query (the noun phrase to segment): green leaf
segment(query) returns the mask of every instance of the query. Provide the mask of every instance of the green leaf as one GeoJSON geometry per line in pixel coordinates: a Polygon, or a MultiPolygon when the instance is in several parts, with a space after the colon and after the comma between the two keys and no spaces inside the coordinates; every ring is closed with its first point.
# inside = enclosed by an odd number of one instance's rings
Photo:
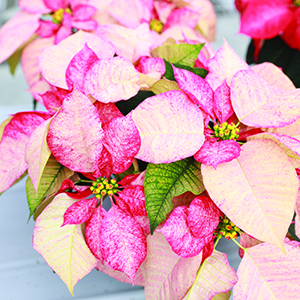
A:
{"type": "Polygon", "coordinates": [[[29,176],[26,182],[26,191],[29,210],[30,212],[29,219],[44,199],[52,193],[58,191],[63,181],[73,175],[74,172],[63,166],[57,162],[55,158],[51,156],[48,161],[42,175],[38,188],[38,194],[34,188],[30,177],[29,176]]]}
{"type": "MultiPolygon", "coordinates": [[[[173,64],[176,68],[183,69],[187,70],[201,77],[201,78],[205,78],[208,73],[208,71],[202,68],[194,67],[196,68],[192,67],[185,65],[184,65],[177,63],[173,63],[173,64]]],[[[164,59],[166,71],[164,75],[165,78],[172,81],[176,81],[174,74],[173,68],[170,62],[169,62],[164,59]]],[[[151,91],[153,88],[154,84],[151,88],[151,91]]]]}
{"type": "Polygon", "coordinates": [[[20,60],[23,48],[20,48],[16,50],[7,60],[8,64],[10,68],[10,72],[13,76],[14,75],[16,68],[20,60]]]}
{"type": "Polygon", "coordinates": [[[63,281],[67,286],[71,294],[74,296],[73,289],[77,282],[89,273],[97,264],[97,260],[90,251],[86,244],[83,232],[82,225],[68,225],[61,227],[64,217],[63,218],[65,212],[76,200],[69,197],[64,193],[57,195],[54,199],[37,219],[33,234],[33,246],[36,251],[41,254],[48,264],[63,281]]]}
{"type": "Polygon", "coordinates": [[[195,159],[191,157],[186,159],[170,163],[171,164],[148,164],[145,180],[145,194],[146,208],[150,223],[151,232],[152,234],[157,226],[165,219],[167,214],[172,210],[172,198],[189,191],[196,195],[200,194],[205,190],[202,179],[201,170],[201,164],[194,160],[195,159]]]}
{"type": "Polygon", "coordinates": [[[178,68],[187,70],[201,77],[201,78],[205,78],[208,73],[208,71],[202,68],[196,67],[192,67],[184,65],[178,63],[174,63],[173,65],[178,68]]]}
{"type": "MultiPolygon", "coordinates": [[[[35,222],[38,217],[49,204],[53,201],[56,196],[55,193],[54,195],[50,196],[43,201],[36,209],[33,215],[33,219],[35,222]]],[[[29,222],[29,219],[28,220],[29,222]]]]}
{"type": "Polygon", "coordinates": [[[10,121],[12,118],[12,116],[9,117],[0,124],[0,141],[1,141],[3,134],[4,130],[6,126],[10,121]]]}
{"type": "Polygon", "coordinates": [[[151,87],[150,91],[151,90],[155,95],[159,94],[172,90],[180,90],[179,86],[178,85],[175,81],[171,81],[164,79],[162,79],[158,81],[151,87]]]}
{"type": "Polygon", "coordinates": [[[199,53],[204,45],[204,42],[203,44],[199,44],[195,45],[191,44],[176,44],[172,45],[168,44],[165,44],[152,50],[152,56],[155,57],[159,57],[164,59],[170,62],[171,63],[177,63],[188,66],[193,67],[197,58],[199,54],[199,53]]]}
{"type": "Polygon", "coordinates": [[[174,75],[173,67],[172,67],[171,63],[167,61],[164,59],[165,66],[166,72],[165,70],[164,76],[165,78],[172,81],[176,81],[174,75]]]}

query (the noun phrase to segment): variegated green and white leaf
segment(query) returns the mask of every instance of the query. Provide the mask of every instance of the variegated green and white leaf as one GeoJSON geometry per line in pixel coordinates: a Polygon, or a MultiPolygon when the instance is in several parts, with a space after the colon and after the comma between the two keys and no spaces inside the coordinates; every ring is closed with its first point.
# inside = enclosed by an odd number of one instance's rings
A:
{"type": "Polygon", "coordinates": [[[67,208],[75,202],[75,201],[64,193],[56,196],[54,200],[49,204],[43,212],[37,219],[33,234],[33,246],[35,250],[41,254],[48,264],[63,281],[67,286],[73,296],[73,289],[76,283],[90,272],[97,265],[97,260],[90,251],[86,244],[82,231],[81,225],[66,225],[62,227],[63,219],[64,214],[67,208]]]}
{"type": "Polygon", "coordinates": [[[9,117],[0,124],[0,143],[2,138],[2,137],[5,126],[9,123],[12,118],[12,116],[9,117]]]}
{"type": "Polygon", "coordinates": [[[32,183],[36,191],[36,194],[38,194],[37,190],[46,164],[51,154],[51,152],[47,144],[46,139],[47,134],[49,129],[49,125],[52,119],[49,119],[36,128],[36,129],[32,134],[26,146],[25,158],[28,165],[28,173],[32,181],[32,183]]]}
{"type": "Polygon", "coordinates": [[[61,186],[62,182],[66,179],[72,176],[74,172],[65,167],[56,161],[56,159],[52,156],[50,156],[43,173],[41,177],[40,183],[38,187],[38,194],[36,194],[36,190],[34,188],[30,177],[28,177],[26,184],[26,191],[28,204],[30,212],[29,218],[31,217],[38,206],[39,206],[46,196],[50,195],[58,191],[61,186]]]}

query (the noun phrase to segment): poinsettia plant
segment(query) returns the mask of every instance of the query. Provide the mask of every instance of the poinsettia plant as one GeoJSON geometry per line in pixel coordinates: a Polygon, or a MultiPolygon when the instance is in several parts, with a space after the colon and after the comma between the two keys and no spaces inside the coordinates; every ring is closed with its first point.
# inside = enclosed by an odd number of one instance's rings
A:
{"type": "Polygon", "coordinates": [[[235,5],[241,16],[240,29],[240,33],[249,36],[252,40],[248,48],[247,61],[250,64],[255,63],[270,62],[282,68],[284,73],[292,80],[296,87],[300,87],[299,72],[300,42],[300,2],[297,0],[279,0],[271,1],[265,0],[259,1],[235,0],[235,5]]]}
{"type": "MultiPolygon", "coordinates": [[[[0,193],[4,192],[28,173],[26,188],[30,216],[36,221],[33,236],[33,246],[44,258],[48,264],[65,283],[72,294],[77,282],[95,268],[121,281],[145,286],[145,299],[229,299],[232,288],[234,299],[297,299],[299,293],[300,237],[299,171],[300,165],[300,92],[280,69],[271,63],[265,63],[251,67],[237,55],[224,39],[224,45],[213,55],[208,44],[200,43],[204,37],[188,36],[186,29],[194,30],[196,26],[192,16],[199,16],[194,8],[202,1],[132,1],[132,5],[149,9],[152,15],[140,24],[122,15],[123,1],[116,1],[121,9],[108,12],[121,24],[99,25],[94,33],[76,29],[61,41],[44,49],[35,61],[40,81],[46,84],[43,89],[31,89],[33,96],[45,106],[45,111],[20,112],[8,118],[0,126],[0,193]],[[226,255],[216,250],[217,243],[223,237],[237,244],[242,261],[236,273],[229,263],[226,255]],[[155,35],[153,28],[168,31],[174,25],[181,35],[157,44],[141,34],[143,30],[155,35]],[[295,233],[289,234],[290,225],[295,226],[295,233]]],[[[63,18],[75,15],[77,2],[66,1],[60,4],[63,9],[63,18]]],[[[39,19],[41,31],[54,21],[59,10],[49,13],[52,20],[39,19]]],[[[61,21],[57,34],[65,29],[65,22],[61,21]]],[[[52,8],[45,0],[42,5],[52,8]]]]}

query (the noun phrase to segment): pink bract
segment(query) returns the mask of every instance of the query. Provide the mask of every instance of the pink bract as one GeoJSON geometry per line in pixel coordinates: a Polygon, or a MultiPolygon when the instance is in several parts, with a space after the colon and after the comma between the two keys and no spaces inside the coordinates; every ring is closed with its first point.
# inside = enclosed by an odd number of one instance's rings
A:
{"type": "Polygon", "coordinates": [[[133,159],[139,151],[141,143],[141,139],[138,131],[136,126],[132,119],[131,115],[127,115],[126,117],[121,117],[113,119],[110,123],[108,123],[103,127],[104,131],[104,138],[103,143],[106,149],[108,150],[112,157],[112,173],[117,174],[121,173],[125,171],[129,168],[132,163],[133,159]]]}
{"type": "Polygon", "coordinates": [[[294,4],[292,0],[285,1],[277,0],[271,2],[267,0],[259,1],[261,0],[244,1],[240,0],[236,0],[236,6],[241,15],[240,32],[245,34],[255,39],[269,39],[279,35],[291,47],[300,50],[299,24],[300,9],[294,4]]]}
{"type": "Polygon", "coordinates": [[[69,64],[74,56],[87,44],[96,54],[98,58],[105,59],[111,58],[115,53],[115,49],[112,44],[93,34],[81,31],[78,32],[67,38],[57,45],[46,48],[43,52],[39,57],[39,64],[42,74],[47,81],[53,85],[61,88],[68,89],[66,81],[65,74],[69,64]]]}
{"type": "Polygon", "coordinates": [[[39,26],[39,21],[40,14],[32,14],[22,11],[17,13],[14,17],[2,26],[0,30],[0,46],[1,50],[0,59],[0,63],[1,63],[11,56],[14,52],[32,36],[35,32],[39,26]]]}
{"type": "Polygon", "coordinates": [[[33,131],[42,123],[50,117],[46,112],[23,112],[15,114],[9,123],[5,127],[0,144],[0,154],[1,159],[0,178],[1,178],[0,193],[9,188],[27,169],[27,164],[25,161],[25,153],[26,145],[33,131]]]}
{"type": "Polygon", "coordinates": [[[85,234],[86,242],[93,255],[103,263],[100,244],[100,235],[101,225],[102,221],[106,214],[106,212],[104,208],[100,205],[101,206],[96,207],[91,217],[87,222],[86,225],[85,234]]]}
{"type": "Polygon", "coordinates": [[[199,254],[202,250],[205,245],[212,239],[212,235],[204,236],[199,237],[194,235],[188,225],[189,208],[185,206],[181,206],[174,209],[167,221],[159,231],[163,234],[175,253],[180,256],[186,258],[195,256],[199,254]]]}
{"type": "Polygon", "coordinates": [[[53,154],[59,162],[68,167],[79,172],[94,172],[97,168],[98,158],[101,154],[102,148],[103,130],[101,126],[101,122],[96,109],[88,98],[76,90],[73,90],[72,94],[66,97],[60,110],[55,116],[51,122],[47,139],[48,146],[53,154]]]}
{"type": "Polygon", "coordinates": [[[136,95],[140,88],[139,81],[139,76],[133,65],[122,57],[114,57],[106,60],[102,59],[95,62],[88,71],[85,76],[84,85],[84,91],[86,95],[91,95],[97,100],[104,103],[115,102],[121,100],[126,100],[136,95]]]}
{"type": "Polygon", "coordinates": [[[130,214],[126,213],[115,205],[113,205],[108,212],[102,221],[100,233],[100,242],[102,255],[104,260],[108,265],[110,267],[115,270],[121,271],[127,275],[131,280],[132,284],[134,284],[134,278],[137,271],[146,256],[147,249],[146,238],[141,227],[130,214]]]}
{"type": "Polygon", "coordinates": [[[98,199],[94,198],[92,199],[83,199],[79,201],[76,202],[69,207],[64,214],[64,221],[62,225],[60,226],[64,226],[68,224],[74,225],[83,223],[90,219],[93,213],[93,212],[96,208],[97,203],[98,199]]]}
{"type": "Polygon", "coordinates": [[[204,141],[202,113],[196,104],[192,103],[186,95],[180,91],[169,91],[146,99],[133,111],[132,116],[134,122],[138,129],[141,139],[141,147],[136,157],[142,160],[154,163],[169,163],[192,155],[200,148],[204,141]],[[189,115],[189,119],[185,117],[189,115]]]}

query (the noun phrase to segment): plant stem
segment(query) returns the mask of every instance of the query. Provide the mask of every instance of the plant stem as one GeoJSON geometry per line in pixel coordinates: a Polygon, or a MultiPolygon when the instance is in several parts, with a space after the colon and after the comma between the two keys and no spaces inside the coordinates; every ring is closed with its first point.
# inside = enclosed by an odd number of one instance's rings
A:
{"type": "Polygon", "coordinates": [[[237,244],[239,248],[244,249],[242,250],[246,251],[246,248],[240,245],[235,239],[231,239],[233,242],[237,244]]]}
{"type": "Polygon", "coordinates": [[[134,157],[133,161],[134,173],[135,174],[140,172],[138,163],[136,159],[134,157]]]}

